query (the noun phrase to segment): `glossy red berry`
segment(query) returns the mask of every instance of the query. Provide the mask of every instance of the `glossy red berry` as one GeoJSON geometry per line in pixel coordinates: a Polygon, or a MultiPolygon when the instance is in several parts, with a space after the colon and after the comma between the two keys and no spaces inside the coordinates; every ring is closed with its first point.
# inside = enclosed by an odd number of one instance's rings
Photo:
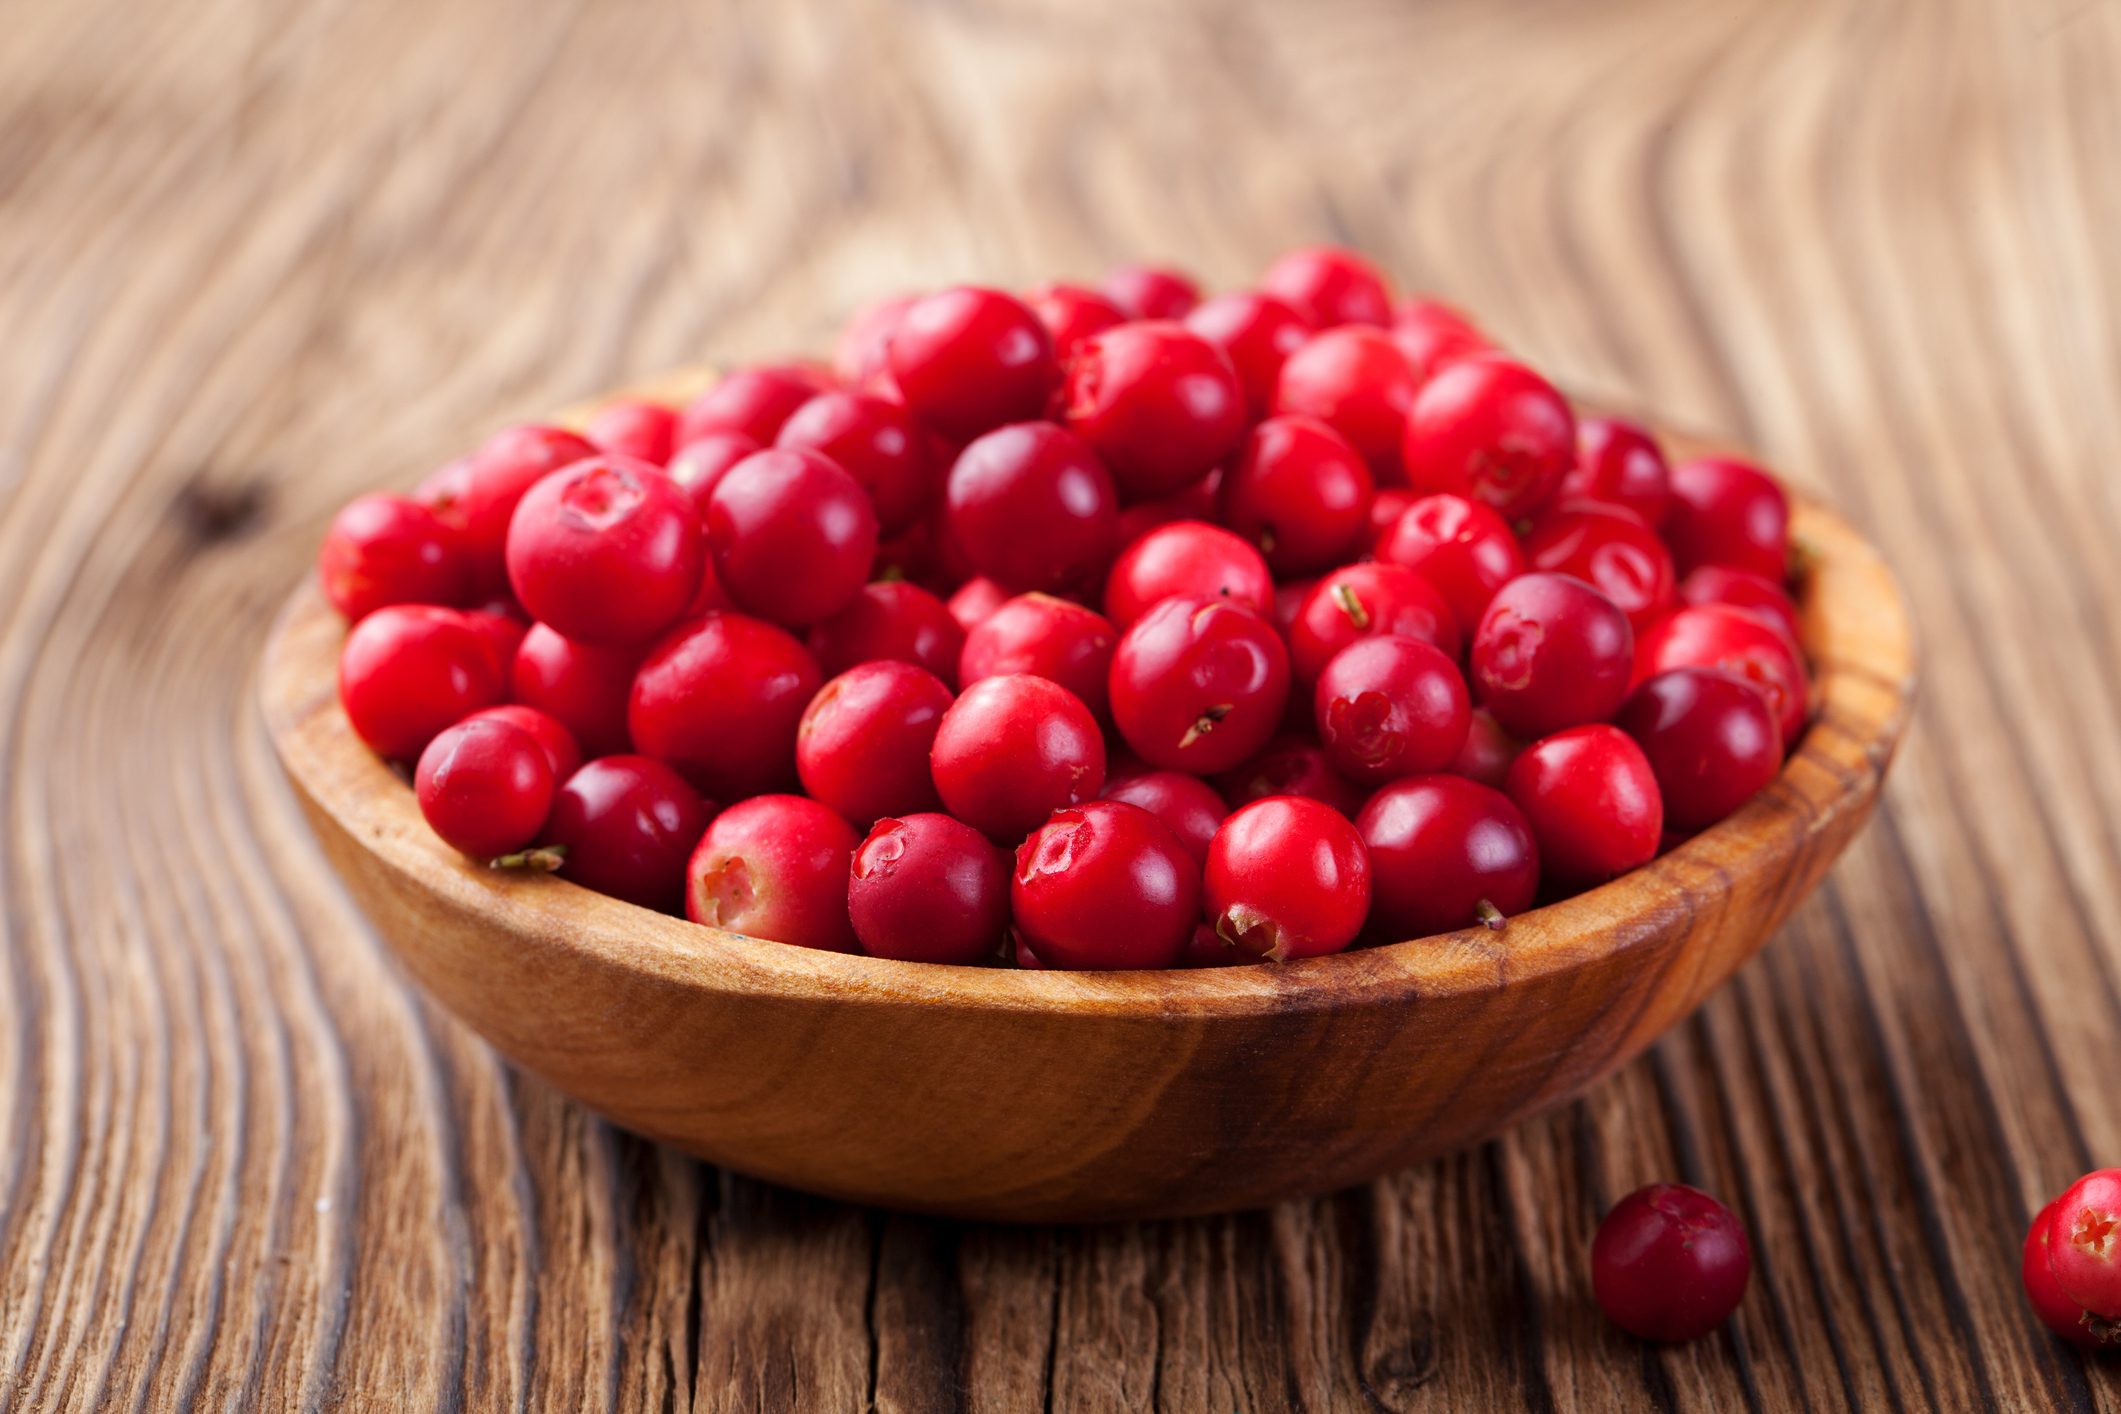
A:
{"type": "Polygon", "coordinates": [[[641,400],[624,400],[607,405],[590,418],[584,428],[585,437],[601,451],[627,456],[661,466],[668,462],[676,449],[678,414],[675,409],[656,402],[641,400]]]}
{"type": "Polygon", "coordinates": [[[863,662],[886,660],[914,664],[929,671],[948,685],[955,685],[965,634],[942,600],[919,586],[903,581],[877,581],[864,585],[848,605],[810,629],[809,646],[825,675],[836,675],[863,662]]]}
{"type": "Polygon", "coordinates": [[[1681,1342],[1696,1339],[1723,1324],[1740,1305],[1751,1270],[1751,1250],[1744,1229],[1732,1212],[1710,1195],[1683,1184],[1657,1183],[1634,1191],[1613,1207],[1601,1223],[1592,1247],[1593,1290],[1600,1308],[1620,1328],[1646,1341],[1681,1342]]]}
{"type": "Polygon", "coordinates": [[[1012,597],[1012,592],[997,581],[983,576],[976,576],[962,583],[946,600],[946,605],[954,621],[968,633],[982,623],[1012,597]]]}
{"type": "Polygon", "coordinates": [[[1420,497],[1409,488],[1402,486],[1379,487],[1373,502],[1368,522],[1367,535],[1372,554],[1396,525],[1399,519],[1420,497]]]}
{"type": "Polygon", "coordinates": [[[1569,575],[1593,585],[1626,614],[1638,632],[1670,609],[1677,597],[1672,557],[1660,538],[1639,516],[1624,508],[1592,502],[1563,503],[1541,515],[1522,541],[1523,554],[1532,569],[1569,575]]]}
{"type": "Polygon", "coordinates": [[[1510,520],[1530,514],[1551,497],[1575,459],[1575,423],[1568,401],[1542,376],[1518,362],[1497,356],[1478,356],[1448,363],[1422,385],[1406,418],[1401,448],[1408,482],[1421,491],[1468,496],[1492,507],[1510,520]]]}
{"type": "Polygon", "coordinates": [[[854,852],[847,885],[847,908],[862,951],[872,956],[919,962],[972,965],[996,956],[1009,923],[1009,870],[1004,854],[973,827],[940,813],[920,813],[879,820],[854,852]]]}
{"type": "Polygon", "coordinates": [[[1108,677],[1119,632],[1108,619],[1083,605],[1036,592],[1006,600],[967,634],[958,663],[958,679],[963,686],[991,678],[1024,673],[1048,679],[1068,689],[1102,720],[1108,709],[1108,677]]]}
{"type": "Polygon", "coordinates": [[[1494,345],[1463,313],[1441,302],[1412,296],[1395,310],[1390,333],[1405,354],[1418,379],[1425,380],[1446,364],[1461,358],[1494,352],[1494,345]]]}
{"type": "Polygon", "coordinates": [[[878,541],[878,525],[871,503],[855,480],[828,458],[814,452],[774,449],[747,458],[722,477],[708,500],[705,523],[717,579],[739,608],[772,622],[798,627],[817,623],[847,607],[865,583],[878,541]]]}
{"type": "Polygon", "coordinates": [[[1127,321],[1129,317],[1118,305],[1101,293],[1083,286],[1061,282],[1037,285],[1024,293],[1023,299],[1047,330],[1059,357],[1065,362],[1082,340],[1127,321]]]}
{"type": "Polygon", "coordinates": [[[476,593],[492,592],[507,589],[506,542],[513,513],[528,491],[549,473],[595,455],[598,450],[581,436],[563,429],[539,425],[521,425],[497,432],[469,457],[450,463],[421,484],[414,497],[434,510],[443,521],[459,531],[476,593]]]}
{"type": "Polygon", "coordinates": [[[1170,968],[1182,957],[1200,916],[1200,867],[1169,828],[1141,808],[1116,801],[1093,801],[1057,810],[1017,848],[1010,899],[1016,925],[1038,961],[1046,967],[1069,969],[1170,968]]]}
{"type": "Polygon", "coordinates": [[[1147,322],[1121,325],[1082,340],[1069,359],[1062,394],[1065,424],[1099,455],[1127,500],[1165,495],[1199,479],[1234,451],[1245,433],[1244,394],[1228,357],[1215,345],[1177,323],[1147,322]]]}
{"type": "Polygon", "coordinates": [[[697,513],[683,491],[658,469],[641,461],[604,454],[550,474],[523,497],[509,528],[507,555],[510,581],[519,602],[535,618],[576,641],[605,644],[646,642],[672,625],[688,609],[699,589],[707,552],[697,513]]]}
{"type": "Polygon", "coordinates": [[[1523,737],[1537,737],[1571,726],[1610,719],[1628,693],[1634,664],[1634,637],[1625,613],[1583,580],[1560,574],[1530,573],[1512,580],[1496,593],[1473,636],[1470,673],[1481,702],[1503,727],[1523,737]]]}
{"type": "Polygon", "coordinates": [[[2094,1316],[2066,1293],[2056,1281],[2049,1255],[2050,1226],[2059,1201],[2050,1203],[2034,1217],[2021,1252],[2021,1280],[2029,1303],[2040,1321],[2059,1337],[2086,1350],[2121,1348],[2121,1324],[2094,1316]]]}
{"type": "Polygon", "coordinates": [[[1347,566],[1321,577],[1313,586],[1287,632],[1295,679],[1301,687],[1313,684],[1335,654],[1362,638],[1393,634],[1418,638],[1455,660],[1462,646],[1458,625],[1441,595],[1415,572],[1396,565],[1364,563],[1347,566]]]}
{"type": "Polygon", "coordinates": [[[880,661],[859,664],[826,682],[806,709],[797,729],[796,764],[805,791],[857,825],[866,825],[881,817],[935,809],[939,803],[930,769],[930,754],[941,718],[954,700],[948,687],[932,673],[907,663],[880,661]]]}
{"type": "Polygon", "coordinates": [[[1471,713],[1467,741],[1448,769],[1450,773],[1499,789],[1503,787],[1509,767],[1521,749],[1521,743],[1501,727],[1490,711],[1477,706],[1471,713]]]}
{"type": "Polygon", "coordinates": [[[1456,494],[1442,493],[1414,498],[1395,522],[1376,542],[1377,559],[1413,570],[1437,590],[1464,631],[1477,626],[1498,589],[1528,568],[1517,538],[1501,515],[1485,504],[1456,494]]]}
{"type": "Polygon", "coordinates": [[[353,627],[341,649],[337,679],[341,705],[356,734],[380,756],[413,762],[436,735],[473,712],[496,703],[503,693],[499,668],[485,639],[456,611],[428,606],[394,605],[375,610],[353,627]]]}
{"type": "Polygon", "coordinates": [[[1385,326],[1392,321],[1391,289],[1383,275],[1365,259],[1348,250],[1327,246],[1294,249],[1275,260],[1259,280],[1259,290],[1288,302],[1316,328],[1326,330],[1341,325],[1385,326]]]}
{"type": "Polygon", "coordinates": [[[677,913],[684,902],[687,859],[708,824],[712,808],[669,766],[641,755],[619,755],[590,760],[559,787],[543,839],[560,854],[559,876],[585,887],[653,909],[677,913]]]}
{"type": "Polygon", "coordinates": [[[1205,775],[1229,769],[1253,756],[1278,728],[1289,691],[1288,655],[1279,635],[1261,615],[1234,601],[1171,597],[1159,603],[1124,633],[1114,654],[1110,678],[1111,712],[1121,734],[1135,754],[1155,766],[1205,775]]]}
{"type": "Polygon", "coordinates": [[[555,786],[572,775],[582,763],[583,755],[576,738],[558,719],[539,709],[519,703],[506,703],[477,711],[466,718],[466,722],[489,721],[500,722],[525,732],[537,742],[547,759],[555,786]]]}
{"type": "Polygon", "coordinates": [[[1087,584],[1105,569],[1117,545],[1117,494],[1110,475],[1089,447],[1067,430],[1053,423],[1027,422],[997,429],[971,443],[953,465],[947,480],[946,500],[949,529],[976,571],[1014,589],[1058,590],[1087,584]]]}
{"type": "Polygon", "coordinates": [[[1779,582],[1788,570],[1788,499],[1776,479],[1756,466],[1736,460],[1715,458],[1684,462],[1671,470],[1671,501],[1662,529],[1682,575],[1702,565],[1717,564],[1747,570],[1779,582]]]}
{"type": "Polygon", "coordinates": [[[1125,548],[1152,531],[1181,521],[1214,519],[1223,469],[1217,467],[1195,482],[1171,494],[1131,504],[1122,509],[1118,522],[1117,546],[1125,548]]]}
{"type": "Polygon", "coordinates": [[[1310,736],[1287,733],[1275,737],[1253,758],[1241,766],[1216,777],[1216,784],[1233,808],[1273,796],[1301,796],[1322,802],[1352,820],[1365,801],[1365,791],[1337,771],[1327,750],[1310,736]]]}
{"type": "Polygon", "coordinates": [[[666,472],[685,492],[699,514],[704,518],[709,500],[716,485],[735,466],[763,448],[756,440],[741,432],[721,431],[708,433],[683,445],[670,459],[666,472]]]}
{"type": "Polygon", "coordinates": [[[2048,1217],[2047,1244],[2050,1273],[2063,1293],[2093,1315],[2106,1321],[2121,1320],[2121,1168],[2095,1170],[2079,1179],[2056,1200],[2048,1217]]]}
{"type": "Polygon", "coordinates": [[[1670,469],[1658,444],[1647,430],[1630,421],[1594,416],[1577,420],[1577,463],[1563,478],[1558,494],[1562,498],[1587,499],[1620,505],[1638,514],[1653,530],[1662,525],[1671,500],[1670,469]]]}
{"type": "Polygon", "coordinates": [[[1722,604],[1754,614],[1782,632],[1793,643],[1801,642],[1800,620],[1794,600],[1779,582],[1748,571],[1720,565],[1703,565],[1688,573],[1679,583],[1677,593],[1680,602],[1687,605],[1722,604]]]}
{"type": "Polygon", "coordinates": [[[1235,370],[1245,397],[1248,418],[1256,422],[1271,411],[1282,367],[1288,357],[1309,340],[1314,330],[1308,321],[1285,302],[1265,294],[1242,292],[1217,296],[1204,302],[1184,317],[1186,327],[1223,350],[1235,370]]]}
{"type": "Polygon", "coordinates": [[[327,598],[348,621],[357,620],[376,609],[393,604],[457,605],[466,601],[475,581],[458,533],[428,507],[410,498],[391,495],[364,495],[347,504],[333,519],[318,554],[318,577],[327,598]]]}
{"type": "Polygon", "coordinates": [[[859,949],[847,906],[850,860],[861,836],[844,820],[821,802],[794,795],[761,795],[729,807],[708,824],[686,867],[686,914],[692,921],[754,938],[825,951],[853,952],[859,949]]]}
{"type": "Polygon", "coordinates": [[[627,720],[635,749],[674,766],[699,788],[717,800],[734,800],[785,785],[795,777],[795,744],[800,717],[822,683],[820,671],[807,649],[783,629],[739,613],[715,613],[679,626],[653,647],[632,680],[627,720]]]}
{"type": "Polygon", "coordinates": [[[1655,776],[1641,749],[1620,729],[1601,723],[1570,728],[1532,743],[1515,759],[1506,780],[1506,792],[1531,824],[1545,877],[1557,883],[1585,886],[1603,882],[1648,862],[1656,856],[1663,827],[1663,807],[1655,776]]]}
{"type": "Polygon", "coordinates": [[[1651,677],[1634,690],[1613,723],[1635,740],[1651,765],[1664,803],[1666,828],[1686,832],[1702,829],[1727,817],[1776,778],[1783,759],[1781,734],[1764,694],[1751,684],[1716,668],[1681,668],[1651,677]]]}
{"type": "Polygon", "coordinates": [[[1319,676],[1313,696],[1314,717],[1321,741],[1339,771],[1360,783],[1376,785],[1401,776],[1441,771],[1454,760],[1469,730],[1470,706],[1466,686],[1455,662],[1427,642],[1403,635],[1365,637],[1338,652],[1319,676]]]}
{"type": "Polygon", "coordinates": [[[501,612],[485,609],[462,610],[463,620],[478,633],[486,643],[503,681],[508,676],[517,652],[530,627],[530,623],[515,612],[501,612]]]}
{"type": "Polygon", "coordinates": [[[895,535],[916,524],[938,497],[941,483],[940,469],[932,462],[930,437],[901,405],[871,394],[836,390],[819,393],[795,410],[778,431],[776,447],[818,453],[848,474],[870,499],[882,534],[895,535]]]}
{"type": "Polygon", "coordinates": [[[1420,385],[1403,353],[1385,332],[1361,324],[1324,329],[1291,354],[1282,366],[1273,406],[1276,414],[1308,416],[1329,425],[1363,457],[1379,484],[1402,481],[1402,431],[1420,385]]]}
{"type": "Polygon", "coordinates": [[[1350,820],[1323,803],[1300,796],[1279,796],[1256,801],[1233,812],[1215,835],[1208,851],[1202,900],[1218,936],[1241,952],[1279,962],[1343,950],[1361,931],[1372,901],[1370,853],[1350,820]]]}
{"type": "Polygon", "coordinates": [[[1157,604],[1174,596],[1228,600],[1264,614],[1272,604],[1274,588],[1271,574],[1259,551],[1238,535],[1202,520],[1174,522],[1148,532],[1128,546],[1115,562],[1107,578],[1104,596],[1105,615],[1123,631],[1157,604]]]}
{"type": "Polygon", "coordinates": [[[962,285],[927,296],[908,307],[901,315],[890,342],[889,368],[910,411],[946,437],[967,441],[1002,426],[1041,417],[1060,384],[1061,370],[1050,334],[1030,307],[1002,291],[962,285]]]}
{"type": "Polygon", "coordinates": [[[868,388],[880,375],[888,379],[889,342],[904,311],[917,301],[918,295],[898,294],[880,298],[857,310],[849,319],[836,340],[832,360],[833,373],[848,387],[868,388]]]}
{"type": "Polygon", "coordinates": [[[546,823],[555,791],[552,763],[543,746],[529,733],[502,720],[474,717],[440,732],[421,754],[415,778],[416,797],[427,824],[451,847],[483,860],[505,855],[531,844],[546,823]]]}
{"type": "Polygon", "coordinates": [[[720,377],[683,410],[677,426],[675,442],[680,448],[714,432],[740,433],[763,446],[772,446],[784,422],[803,404],[830,385],[828,380],[811,367],[780,365],[739,369],[720,377]]]}
{"type": "Polygon", "coordinates": [[[1726,605],[1714,604],[1680,608],[1645,631],[1637,647],[1635,675],[1637,682],[1680,667],[1718,667],[1749,682],[1765,694],[1781,730],[1784,749],[1791,747],[1802,733],[1808,712],[1808,686],[1803,664],[1790,641],[1758,616],[1726,605]]]}
{"type": "Polygon", "coordinates": [[[948,811],[1000,843],[1022,838],[1055,810],[1096,797],[1103,787],[1106,765],[1105,745],[1095,719],[1078,697],[1048,679],[1018,673],[971,683],[944,715],[930,755],[934,783],[948,811]]]}
{"type": "Polygon", "coordinates": [[[646,648],[632,645],[603,646],[574,642],[544,624],[535,624],[518,646],[511,670],[510,684],[513,700],[542,711],[562,724],[590,757],[620,754],[633,750],[627,722],[627,700],[646,648]]]}
{"type": "Polygon", "coordinates": [[[1534,904],[1539,884],[1539,854],[1530,825],[1516,805],[1499,790],[1456,775],[1430,774],[1397,779],[1378,789],[1356,818],[1356,826],[1371,853],[1374,927],[1394,939],[1418,938],[1480,925],[1496,929],[1534,904]]]}
{"type": "Polygon", "coordinates": [[[1376,489],[1367,463],[1343,437],[1316,419],[1289,416],[1270,418],[1254,428],[1222,482],[1219,494],[1221,518],[1230,529],[1260,548],[1267,565],[1278,575],[1315,573],[1353,558],[1364,542],[1376,489]]]}
{"type": "Polygon", "coordinates": [[[1133,773],[1108,782],[1102,798],[1129,803],[1148,811],[1172,830],[1199,864],[1205,865],[1210,842],[1230,810],[1219,793],[1198,777],[1177,771],[1160,770],[1133,773]]]}
{"type": "Polygon", "coordinates": [[[1189,275],[1169,267],[1146,264],[1129,264],[1110,269],[1100,282],[1101,290],[1130,320],[1177,320],[1185,318],[1200,301],[1199,286],[1189,275]]]}

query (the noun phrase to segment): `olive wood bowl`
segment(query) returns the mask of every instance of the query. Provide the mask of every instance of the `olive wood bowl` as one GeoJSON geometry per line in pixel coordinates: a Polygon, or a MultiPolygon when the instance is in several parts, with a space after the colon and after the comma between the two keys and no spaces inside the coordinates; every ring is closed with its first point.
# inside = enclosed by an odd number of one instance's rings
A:
{"type": "MultiPolygon", "coordinates": [[[[274,625],[259,682],[268,733],[328,858],[409,972],[510,1059],[625,1126],[733,1170],[845,1200],[975,1219],[1023,1221],[1131,1219],[1238,1209],[1334,1190],[1494,1136],[1609,1074],[1697,1006],[1776,930],[1869,816],[1908,715],[1914,682],[1911,630],[1899,586],[1873,549],[1830,509],[1801,498],[1792,505],[1803,638],[1816,675],[1813,723],[1774,784],[1731,817],[1622,879],[1511,919],[1499,933],[1478,929],[1284,964],[1187,971],[1091,973],[927,965],[805,950],[687,923],[548,877],[493,872],[455,854],[426,828],[408,785],[354,736],[335,699],[335,663],[344,628],[312,583],[296,589],[274,625]]],[[[709,378],[693,371],[645,391],[680,398],[709,378]]],[[[1675,455],[1722,451],[1696,438],[1664,434],[1675,455]]]]}

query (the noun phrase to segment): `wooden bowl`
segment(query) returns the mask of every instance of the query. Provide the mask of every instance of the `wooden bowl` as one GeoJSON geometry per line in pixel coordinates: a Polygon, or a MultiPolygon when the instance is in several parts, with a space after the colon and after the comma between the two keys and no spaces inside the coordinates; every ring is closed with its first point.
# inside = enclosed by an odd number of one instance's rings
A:
{"type": "MultiPolygon", "coordinates": [[[[1097,1220],[1208,1213],[1329,1191],[1492,1137],[1610,1073],[1696,1006],[1771,935],[1868,817],[1907,717],[1914,682],[1909,623],[1898,585],[1874,551],[1832,511],[1798,500],[1792,530],[1803,550],[1802,629],[1817,674],[1815,720],[1776,783],[1731,818],[1621,880],[1511,920],[1501,933],[1475,930],[1277,966],[1109,975],[924,965],[808,951],[701,927],[595,894],[560,879],[493,873],[459,857],[426,829],[409,788],[355,738],[335,699],[335,662],[344,629],[312,584],[296,590],[274,627],[260,687],[269,733],[328,857],[413,976],[514,1061],[628,1127],[743,1173],[849,1200],[981,1220],[1097,1220]]],[[[705,381],[696,373],[649,390],[674,397],[705,381]]],[[[1679,455],[1713,450],[1694,438],[1668,437],[1679,455]]]]}

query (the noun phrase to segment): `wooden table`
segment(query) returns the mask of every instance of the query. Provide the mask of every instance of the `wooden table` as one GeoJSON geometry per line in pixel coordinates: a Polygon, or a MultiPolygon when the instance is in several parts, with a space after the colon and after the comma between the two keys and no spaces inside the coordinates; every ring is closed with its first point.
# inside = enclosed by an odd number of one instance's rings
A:
{"type": "Polygon", "coordinates": [[[2033,1207],[2091,1163],[2121,1158],[2121,225],[2121,5],[2108,0],[1973,3],[1281,4],[566,5],[558,0],[328,5],[15,0],[0,21],[0,1346],[0,1407],[651,1407],[1210,1409],[2121,1407],[2121,1379],[2048,1340],[2018,1297],[2017,1243],[2033,1207]],[[347,495],[406,482],[500,422],[684,360],[816,349],[860,299],[957,275],[1015,281],[1150,254],[1235,283],[1284,245],[1323,236],[1362,244],[1571,381],[1755,443],[1798,484],[1830,494],[1889,551],[1916,603],[1926,644],[1925,702],[1880,817],[1783,937],[1645,1061],[1506,1141],[1354,1192],[1225,1220],[1093,1230],[989,1230],[852,1210],[707,1170],[609,1128],[506,1066],[406,985],[320,863],[262,743],[249,678],[268,616],[347,495]],[[1674,1176],[1727,1196],[1755,1235],[1759,1276],[1730,1333],[1668,1352],[1617,1337],[1589,1303],[1585,1251],[1603,1205],[1640,1182],[1674,1176]]]}

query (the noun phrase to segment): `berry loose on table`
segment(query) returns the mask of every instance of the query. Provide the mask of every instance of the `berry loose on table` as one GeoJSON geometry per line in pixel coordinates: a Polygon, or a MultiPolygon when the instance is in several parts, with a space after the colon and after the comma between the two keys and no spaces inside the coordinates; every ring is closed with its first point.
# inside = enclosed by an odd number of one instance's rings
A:
{"type": "Polygon", "coordinates": [[[1240,952],[1278,962],[1341,951],[1360,933],[1371,904],[1371,859],[1363,840],[1346,817],[1321,802],[1298,796],[1277,796],[1253,802],[1232,813],[1215,834],[1208,850],[1202,900],[1219,938],[1240,952]]]}
{"type": "Polygon", "coordinates": [[[1194,932],[1200,913],[1200,867],[1171,829],[1142,808],[1116,801],[1094,801],[1057,810],[1017,848],[1010,896],[1016,925],[1038,962],[1048,968],[1081,969],[1167,968],[1178,964],[1194,932]]]}
{"type": "Polygon", "coordinates": [[[2057,1284],[2050,1258],[2050,1229],[2057,1202],[2051,1202],[2036,1215],[2029,1229],[2021,1253],[2021,1279],[2028,1301],[2040,1321],[2059,1337],[2085,1350],[2121,1349],[2121,1323],[2094,1316],[2057,1284]]]}
{"type": "Polygon", "coordinates": [[[858,945],[847,907],[850,859],[860,838],[844,819],[820,802],[793,795],[760,795],[727,808],[708,825],[686,867],[686,914],[692,921],[761,939],[825,951],[854,952],[858,945]]]}
{"type": "Polygon", "coordinates": [[[1675,1342],[1691,1341],[1719,1327],[1738,1308],[1751,1272],[1751,1250],[1744,1229],[1728,1208],[1707,1194],[1683,1184],[1659,1183],[1637,1190],[1612,1207],[1600,1225],[1592,1249],[1593,1291],[1601,1308],[1619,1327],[1645,1340],[1675,1342]]]}
{"type": "Polygon", "coordinates": [[[936,812],[878,820],[853,854],[847,887],[847,908],[861,949],[872,956],[920,962],[976,964],[998,954],[1009,918],[1009,870],[1004,853],[968,824],[936,812]]]}
{"type": "Polygon", "coordinates": [[[2103,1321],[2121,1321],[2121,1167],[2087,1173],[2063,1193],[2051,1207],[2047,1227],[2048,1264],[2056,1284],[2067,1297],[2103,1321]]]}

